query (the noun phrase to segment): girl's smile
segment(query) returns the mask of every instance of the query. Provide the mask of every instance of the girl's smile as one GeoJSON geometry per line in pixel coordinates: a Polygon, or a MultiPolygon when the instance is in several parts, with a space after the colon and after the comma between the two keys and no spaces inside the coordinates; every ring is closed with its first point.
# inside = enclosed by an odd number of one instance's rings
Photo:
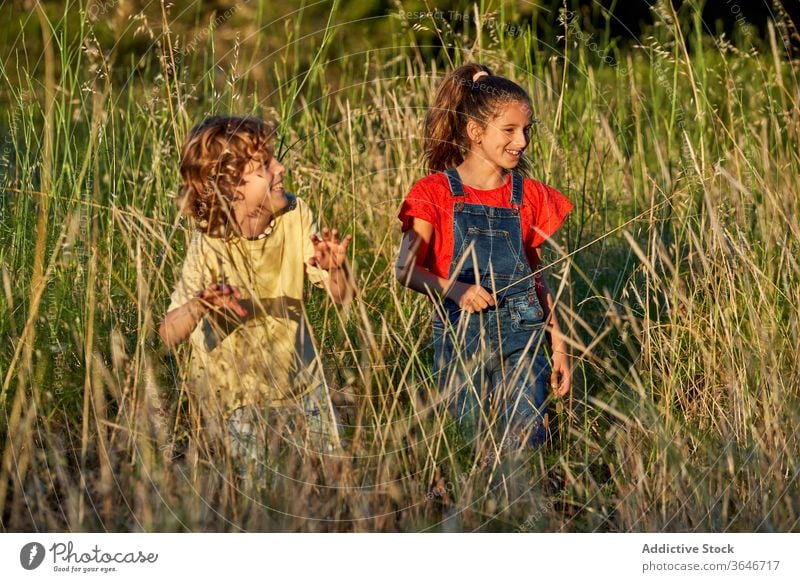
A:
{"type": "Polygon", "coordinates": [[[482,128],[472,121],[473,127],[470,136],[473,140],[473,145],[468,157],[474,157],[479,161],[497,171],[513,169],[518,163],[530,140],[531,116],[531,108],[525,103],[515,101],[504,105],[499,114],[482,128]]]}

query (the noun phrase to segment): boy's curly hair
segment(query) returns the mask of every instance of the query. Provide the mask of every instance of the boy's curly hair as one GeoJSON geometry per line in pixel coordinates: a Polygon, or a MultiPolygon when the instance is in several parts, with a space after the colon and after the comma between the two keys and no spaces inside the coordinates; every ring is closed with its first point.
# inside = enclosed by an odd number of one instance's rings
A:
{"type": "Polygon", "coordinates": [[[236,190],[242,183],[242,176],[247,165],[252,161],[259,161],[268,166],[274,155],[270,144],[275,130],[274,126],[260,119],[252,117],[213,116],[204,120],[190,131],[182,151],[180,168],[181,182],[177,197],[177,203],[180,211],[192,218],[197,228],[209,236],[225,238],[233,235],[236,228],[230,203],[240,197],[236,190]]]}

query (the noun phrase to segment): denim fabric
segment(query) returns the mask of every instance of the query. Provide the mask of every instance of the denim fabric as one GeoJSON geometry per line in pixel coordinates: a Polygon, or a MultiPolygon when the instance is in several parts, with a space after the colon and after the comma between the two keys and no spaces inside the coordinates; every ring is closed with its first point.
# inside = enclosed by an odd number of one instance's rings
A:
{"type": "Polygon", "coordinates": [[[533,446],[541,444],[546,437],[543,418],[550,368],[541,348],[544,336],[544,313],[536,294],[531,269],[524,252],[518,207],[522,204],[522,178],[514,173],[512,180],[511,209],[463,203],[463,188],[456,169],[446,171],[453,197],[455,246],[449,277],[470,284],[479,284],[496,295],[496,306],[475,314],[463,313],[455,302],[446,299],[433,321],[435,357],[434,370],[440,390],[450,399],[450,408],[464,435],[471,439],[486,429],[497,429],[513,440],[533,446]]]}

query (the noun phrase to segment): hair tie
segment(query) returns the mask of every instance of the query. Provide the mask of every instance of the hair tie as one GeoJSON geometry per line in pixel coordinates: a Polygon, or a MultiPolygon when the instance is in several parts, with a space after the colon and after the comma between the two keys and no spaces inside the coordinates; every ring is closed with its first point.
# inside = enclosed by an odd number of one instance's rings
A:
{"type": "Polygon", "coordinates": [[[473,75],[472,79],[473,83],[477,82],[478,80],[484,76],[490,76],[488,75],[490,74],[485,71],[481,70],[473,75]]]}

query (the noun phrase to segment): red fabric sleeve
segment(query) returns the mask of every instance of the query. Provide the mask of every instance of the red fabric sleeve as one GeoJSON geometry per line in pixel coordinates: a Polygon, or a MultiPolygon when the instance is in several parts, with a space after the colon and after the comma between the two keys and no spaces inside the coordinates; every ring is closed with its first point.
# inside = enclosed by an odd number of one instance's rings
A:
{"type": "Polygon", "coordinates": [[[434,200],[430,190],[418,182],[412,188],[402,204],[398,216],[402,223],[402,231],[404,232],[411,228],[412,218],[418,218],[424,220],[429,223],[435,225],[439,224],[438,202],[434,200]]]}
{"type": "Polygon", "coordinates": [[[534,209],[533,223],[534,234],[531,246],[535,248],[540,246],[559,229],[567,216],[574,206],[567,198],[553,188],[536,182],[532,202],[534,209]]]}

